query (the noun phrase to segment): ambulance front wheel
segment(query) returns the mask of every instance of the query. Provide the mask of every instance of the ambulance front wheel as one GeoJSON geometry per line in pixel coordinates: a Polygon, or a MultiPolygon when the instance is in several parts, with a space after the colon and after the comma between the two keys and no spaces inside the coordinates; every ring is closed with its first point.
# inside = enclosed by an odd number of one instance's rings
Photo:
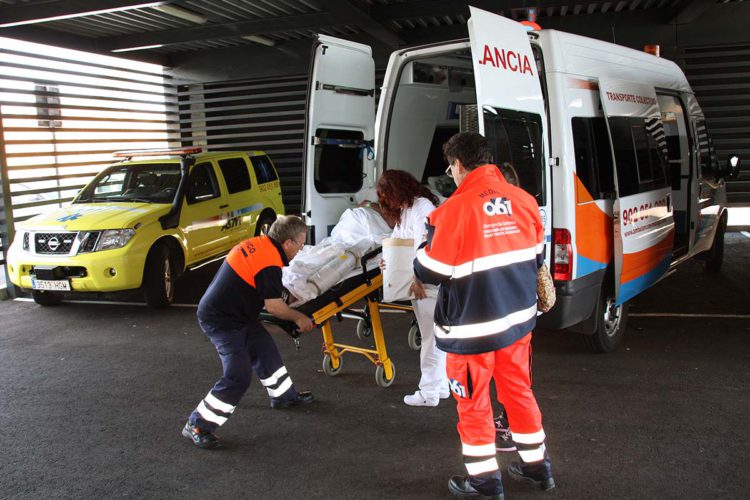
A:
{"type": "Polygon", "coordinates": [[[422,339],[420,330],[418,324],[415,323],[411,325],[408,334],[408,343],[409,347],[413,350],[420,350],[421,344],[422,339]]]}
{"type": "Polygon", "coordinates": [[[390,380],[386,376],[385,369],[383,365],[377,365],[375,373],[375,377],[377,385],[383,388],[389,387],[393,382],[395,380],[396,372],[395,364],[391,363],[392,374],[390,380]]]}
{"type": "Polygon", "coordinates": [[[338,357],[338,365],[335,369],[333,366],[333,360],[330,354],[325,354],[323,358],[322,367],[325,374],[329,376],[333,377],[339,374],[343,367],[343,357],[338,357]]]}
{"type": "Polygon", "coordinates": [[[356,332],[357,336],[360,340],[364,340],[372,335],[372,328],[368,320],[360,320],[357,324],[356,332]]]}
{"type": "Polygon", "coordinates": [[[627,322],[629,305],[627,302],[616,306],[616,301],[612,287],[604,286],[595,311],[598,315],[596,328],[593,334],[588,334],[584,335],[585,342],[592,351],[599,353],[606,353],[611,352],[617,349],[624,339],[627,322]]]}

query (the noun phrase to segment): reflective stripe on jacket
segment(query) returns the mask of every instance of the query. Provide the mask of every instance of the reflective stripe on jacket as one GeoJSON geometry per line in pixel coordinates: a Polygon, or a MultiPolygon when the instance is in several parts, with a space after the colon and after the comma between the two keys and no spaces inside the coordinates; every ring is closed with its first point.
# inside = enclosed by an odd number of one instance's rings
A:
{"type": "Polygon", "coordinates": [[[437,346],[442,350],[459,354],[473,354],[492,351],[508,346],[531,331],[535,325],[537,306],[536,288],[538,267],[543,263],[544,231],[536,200],[522,189],[507,183],[495,165],[487,164],[470,171],[454,194],[429,216],[428,243],[416,253],[415,273],[423,282],[440,284],[435,316],[437,346]]]}

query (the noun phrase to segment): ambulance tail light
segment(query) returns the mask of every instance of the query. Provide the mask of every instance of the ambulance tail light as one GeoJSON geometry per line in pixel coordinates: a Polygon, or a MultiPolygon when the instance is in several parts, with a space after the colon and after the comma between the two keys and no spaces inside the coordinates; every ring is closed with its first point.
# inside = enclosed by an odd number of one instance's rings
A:
{"type": "Polygon", "coordinates": [[[572,280],[572,266],[573,258],[572,253],[571,236],[569,230],[565,229],[553,229],[552,235],[553,245],[553,254],[552,258],[553,270],[553,280],[557,281],[564,280],[572,280]]]}

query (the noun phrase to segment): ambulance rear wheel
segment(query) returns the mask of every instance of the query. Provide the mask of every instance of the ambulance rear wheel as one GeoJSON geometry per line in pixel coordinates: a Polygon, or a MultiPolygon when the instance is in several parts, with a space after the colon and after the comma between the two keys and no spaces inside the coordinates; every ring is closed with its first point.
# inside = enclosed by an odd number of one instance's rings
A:
{"type": "Polygon", "coordinates": [[[323,358],[322,367],[325,374],[331,377],[338,375],[341,371],[343,367],[343,357],[339,357],[338,360],[339,363],[337,368],[333,368],[333,360],[330,354],[325,354],[323,358]]]}
{"type": "Polygon", "coordinates": [[[604,286],[596,310],[595,314],[598,314],[596,329],[593,334],[588,334],[584,335],[585,342],[592,351],[599,353],[606,353],[611,352],[617,349],[624,339],[627,322],[629,305],[627,302],[616,306],[616,300],[612,288],[604,286]]]}
{"type": "Polygon", "coordinates": [[[422,341],[421,332],[417,323],[411,325],[408,334],[408,344],[411,349],[416,351],[420,350],[422,341]]]}
{"type": "Polygon", "coordinates": [[[357,324],[356,332],[357,336],[360,340],[364,340],[372,335],[373,331],[369,321],[365,320],[360,320],[357,324]]]}
{"type": "Polygon", "coordinates": [[[392,375],[390,379],[386,379],[385,369],[383,365],[377,365],[375,373],[375,377],[377,385],[383,388],[389,387],[393,382],[395,380],[396,372],[395,364],[391,363],[392,375]]]}
{"type": "Polygon", "coordinates": [[[59,305],[63,300],[63,294],[47,291],[35,290],[31,292],[34,302],[42,306],[52,306],[59,305]]]}

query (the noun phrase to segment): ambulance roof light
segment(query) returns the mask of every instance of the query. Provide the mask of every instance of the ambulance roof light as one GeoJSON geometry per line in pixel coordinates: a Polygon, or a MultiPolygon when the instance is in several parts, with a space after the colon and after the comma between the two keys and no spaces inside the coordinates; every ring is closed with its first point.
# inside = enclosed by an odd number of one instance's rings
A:
{"type": "Polygon", "coordinates": [[[183,156],[201,153],[204,149],[201,147],[186,147],[182,148],[151,149],[143,150],[132,150],[116,151],[112,153],[112,156],[118,158],[127,158],[147,156],[183,156]]]}
{"type": "Polygon", "coordinates": [[[657,57],[660,57],[660,45],[656,44],[648,44],[643,47],[644,52],[648,53],[657,57]]]}

